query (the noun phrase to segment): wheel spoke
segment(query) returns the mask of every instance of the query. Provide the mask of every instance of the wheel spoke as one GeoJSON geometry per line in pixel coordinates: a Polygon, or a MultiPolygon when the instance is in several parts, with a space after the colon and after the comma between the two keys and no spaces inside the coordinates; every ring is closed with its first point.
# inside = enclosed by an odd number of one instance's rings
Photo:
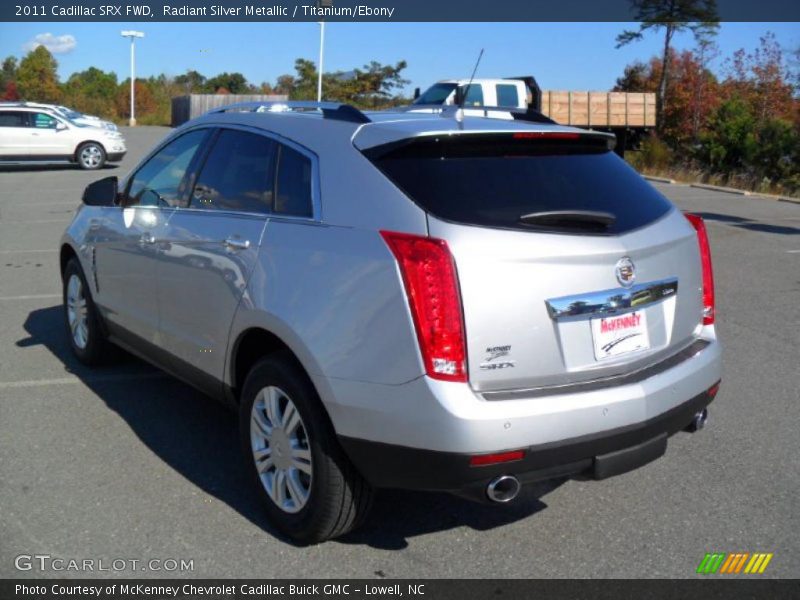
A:
{"type": "Polygon", "coordinates": [[[312,474],[311,457],[311,453],[309,449],[293,448],[291,455],[291,465],[298,470],[310,475],[312,474]]]}
{"type": "Polygon", "coordinates": [[[297,471],[293,472],[289,472],[286,477],[287,487],[290,496],[296,507],[300,507],[305,502],[307,494],[306,490],[304,490],[302,485],[299,481],[297,471]]]}
{"type": "Polygon", "coordinates": [[[282,427],[287,435],[291,437],[295,431],[300,422],[300,417],[298,412],[293,403],[289,402],[283,415],[282,422],[282,427]]]}
{"type": "Polygon", "coordinates": [[[272,428],[267,422],[261,409],[255,409],[252,414],[251,422],[254,432],[259,436],[268,440],[271,434],[272,428]]]}
{"type": "Polygon", "coordinates": [[[282,507],[286,499],[286,473],[282,470],[277,470],[273,479],[273,493],[272,497],[278,506],[282,507]]]}
{"type": "Polygon", "coordinates": [[[279,426],[281,422],[280,407],[280,399],[278,390],[271,386],[268,390],[267,398],[265,400],[265,404],[266,414],[272,426],[279,426]]]}

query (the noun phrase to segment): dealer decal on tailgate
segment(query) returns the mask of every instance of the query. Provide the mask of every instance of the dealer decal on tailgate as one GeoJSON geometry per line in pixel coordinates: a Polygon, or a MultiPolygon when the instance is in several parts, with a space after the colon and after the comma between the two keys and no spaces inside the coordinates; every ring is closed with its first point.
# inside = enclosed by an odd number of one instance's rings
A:
{"type": "Polygon", "coordinates": [[[645,311],[637,311],[616,316],[591,319],[591,324],[595,358],[601,360],[636,351],[648,349],[650,345],[645,311]]]}

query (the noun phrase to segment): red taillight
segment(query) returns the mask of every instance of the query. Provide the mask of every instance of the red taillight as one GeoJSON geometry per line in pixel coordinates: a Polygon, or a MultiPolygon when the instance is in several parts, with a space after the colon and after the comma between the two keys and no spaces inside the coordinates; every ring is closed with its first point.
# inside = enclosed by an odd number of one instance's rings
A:
{"type": "Polygon", "coordinates": [[[419,344],[427,374],[431,377],[441,380],[467,382],[465,338],[460,296],[455,265],[447,244],[444,240],[386,231],[380,231],[382,236],[398,262],[416,329],[419,344]]]}
{"type": "Polygon", "coordinates": [[[708,389],[706,393],[713,399],[717,394],[719,390],[721,383],[721,379],[708,389]]]}
{"type": "Polygon", "coordinates": [[[513,451],[491,454],[477,455],[470,457],[470,466],[483,466],[516,461],[524,459],[524,450],[516,450],[518,451],[513,451]]]}
{"type": "Polygon", "coordinates": [[[696,231],[700,250],[703,280],[703,324],[708,325],[713,324],[715,320],[715,302],[714,285],[712,264],[710,248],[706,227],[702,217],[689,213],[684,214],[696,231]]]}

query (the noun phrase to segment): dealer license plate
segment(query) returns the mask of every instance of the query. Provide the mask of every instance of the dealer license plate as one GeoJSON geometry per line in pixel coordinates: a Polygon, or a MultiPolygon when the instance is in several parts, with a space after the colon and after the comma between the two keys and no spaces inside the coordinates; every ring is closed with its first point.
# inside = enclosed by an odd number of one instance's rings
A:
{"type": "Polygon", "coordinates": [[[637,311],[628,313],[606,317],[592,318],[591,323],[595,357],[598,361],[626,354],[649,349],[650,345],[645,311],[637,311]]]}

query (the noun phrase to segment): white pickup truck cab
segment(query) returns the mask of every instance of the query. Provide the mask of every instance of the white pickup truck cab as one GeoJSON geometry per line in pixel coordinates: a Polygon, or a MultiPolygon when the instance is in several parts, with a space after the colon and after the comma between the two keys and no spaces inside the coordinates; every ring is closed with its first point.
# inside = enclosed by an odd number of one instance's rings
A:
{"type": "MultiPolygon", "coordinates": [[[[457,103],[457,98],[463,93],[465,114],[472,116],[483,116],[483,109],[474,115],[469,112],[469,107],[496,107],[527,110],[532,101],[533,93],[524,79],[472,79],[451,79],[438,81],[417,97],[411,105],[418,108],[421,112],[427,107],[453,105],[457,103]]],[[[417,108],[412,108],[412,111],[417,112],[417,108]]]]}

